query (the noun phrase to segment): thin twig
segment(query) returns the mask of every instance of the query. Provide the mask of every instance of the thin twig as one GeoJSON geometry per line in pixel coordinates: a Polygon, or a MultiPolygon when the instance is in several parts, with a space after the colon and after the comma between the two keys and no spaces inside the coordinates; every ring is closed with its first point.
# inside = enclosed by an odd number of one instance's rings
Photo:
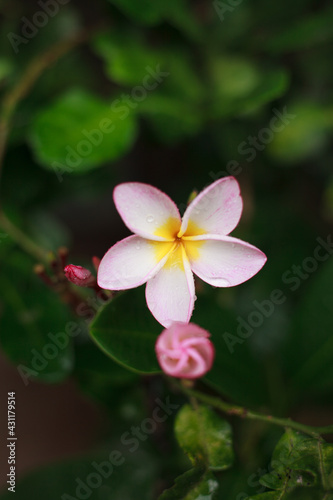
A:
{"type": "Polygon", "coordinates": [[[320,438],[321,435],[326,434],[333,434],[333,425],[320,427],[307,426],[307,425],[296,422],[290,419],[281,418],[263,414],[249,410],[244,407],[236,406],[225,402],[219,398],[202,393],[198,391],[186,387],[182,384],[177,384],[177,386],[186,394],[191,398],[195,398],[200,401],[210,405],[229,415],[235,415],[242,418],[256,420],[280,426],[286,428],[290,428],[304,433],[313,437],[320,438]]]}

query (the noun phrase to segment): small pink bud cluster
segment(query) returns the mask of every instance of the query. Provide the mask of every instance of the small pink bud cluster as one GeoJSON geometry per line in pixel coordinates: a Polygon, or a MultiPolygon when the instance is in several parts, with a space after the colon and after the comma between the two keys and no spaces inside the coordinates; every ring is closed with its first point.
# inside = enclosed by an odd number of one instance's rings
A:
{"type": "Polygon", "coordinates": [[[208,372],[212,366],[215,354],[215,350],[212,343],[209,339],[211,333],[192,323],[183,323],[175,322],[168,328],[164,330],[158,338],[155,347],[157,358],[162,369],[166,374],[175,377],[190,379],[199,378],[208,372]]]}

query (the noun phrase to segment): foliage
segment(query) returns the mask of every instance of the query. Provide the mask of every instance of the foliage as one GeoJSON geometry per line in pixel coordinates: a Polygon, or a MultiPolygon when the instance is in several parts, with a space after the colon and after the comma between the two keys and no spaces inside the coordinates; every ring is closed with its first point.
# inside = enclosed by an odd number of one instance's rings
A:
{"type": "MultiPolygon", "coordinates": [[[[75,497],[76,480],[93,473],[92,462],[107,461],[111,450],[122,450],[125,461],[91,493],[91,499],[230,500],[333,500],[333,450],[328,431],[313,432],[314,425],[332,426],[333,352],[333,284],[332,241],[333,199],[332,156],[333,106],[332,81],[332,5],[322,0],[266,1],[110,0],[61,2],[56,0],[33,2],[2,0],[1,7],[0,108],[0,346],[23,387],[35,383],[58,384],[74,380],[78,391],[105,412],[108,431],[103,430],[88,455],[47,465],[17,479],[17,499],[75,497]],[[183,213],[190,195],[224,175],[235,175],[241,186],[244,203],[242,221],[232,236],[251,242],[268,254],[267,264],[255,278],[239,287],[216,289],[196,279],[197,301],[192,321],[209,331],[216,351],[213,369],[195,386],[204,399],[189,397],[190,386],[164,377],[156,360],[155,342],[162,329],[146,307],[144,286],[107,297],[66,283],[59,267],[59,247],[70,247],[69,261],[92,269],[91,257],[100,256],[126,235],[112,201],[112,189],[121,182],[140,181],[155,185],[176,200],[183,213]],[[149,418],[155,431],[127,441],[120,437],[145,423],[149,418]],[[164,421],[153,420],[157,400],[171,407],[164,421]],[[304,434],[294,427],[290,417],[312,426],[304,434]],[[213,408],[204,396],[218,398],[227,406],[213,408]],[[280,427],[270,425],[274,417],[281,417],[280,427]]],[[[85,414],[76,417],[85,426],[85,414]]],[[[58,422],[49,422],[51,434],[58,422]]],[[[1,500],[12,494],[4,489],[1,500]]],[[[53,405],[51,398],[41,404],[53,405]]]]}

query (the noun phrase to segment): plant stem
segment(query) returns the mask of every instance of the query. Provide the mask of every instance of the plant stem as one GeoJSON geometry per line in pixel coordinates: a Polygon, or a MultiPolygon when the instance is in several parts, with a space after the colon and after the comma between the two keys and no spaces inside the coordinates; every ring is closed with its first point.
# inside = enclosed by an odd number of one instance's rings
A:
{"type": "Polygon", "coordinates": [[[47,256],[48,252],[40,247],[34,242],[22,231],[10,221],[4,213],[0,211],[0,226],[20,247],[27,253],[33,257],[38,261],[48,263],[48,259],[47,256]]]}
{"type": "Polygon", "coordinates": [[[293,429],[299,431],[317,438],[324,434],[333,434],[333,425],[329,426],[317,427],[309,426],[299,423],[287,418],[282,418],[266,415],[249,410],[243,407],[237,406],[224,402],[220,398],[208,395],[192,389],[188,388],[181,384],[176,385],[186,394],[191,398],[195,398],[200,401],[208,404],[230,415],[235,415],[244,418],[261,421],[272,424],[293,429]]]}

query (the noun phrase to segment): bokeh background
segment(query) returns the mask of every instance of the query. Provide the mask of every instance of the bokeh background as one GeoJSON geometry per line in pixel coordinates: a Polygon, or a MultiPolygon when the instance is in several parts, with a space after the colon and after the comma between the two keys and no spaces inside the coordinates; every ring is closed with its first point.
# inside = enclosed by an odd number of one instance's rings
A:
{"type": "MultiPolygon", "coordinates": [[[[92,268],[91,257],[102,257],[109,247],[128,233],[113,205],[112,190],[119,182],[138,181],[149,183],[168,193],[183,210],[193,189],[199,191],[219,177],[234,175],[240,184],[244,201],[243,217],[233,235],[257,246],[268,255],[268,263],[256,277],[235,289],[213,289],[199,282],[194,321],[211,330],[219,354],[207,382],[227,400],[279,416],[288,416],[310,425],[328,425],[333,420],[333,251],[332,244],[333,200],[332,143],[333,121],[333,8],[329,1],[300,0],[272,2],[261,0],[192,1],[180,0],[98,0],[94,3],[76,0],[1,0],[1,21],[0,89],[2,100],[0,151],[5,150],[1,169],[0,270],[1,415],[1,470],[7,471],[6,429],[7,391],[17,391],[17,499],[60,498],[62,494],[74,495],[76,478],[85,478],[91,471],[91,462],[106,452],[121,448],[120,436],[152,413],[156,398],[170,396],[180,404],[185,399],[159,376],[148,377],[137,375],[116,364],[96,347],[88,335],[89,315],[79,317],[81,330],[48,364],[33,374],[25,371],[49,341],[49,333],[63,332],[68,322],[78,322],[73,310],[75,290],[62,282],[48,286],[32,269],[45,258],[47,275],[60,275],[51,262],[59,247],[69,248],[69,262],[92,268]],[[285,299],[271,307],[267,303],[278,288],[285,299]],[[241,321],[248,324],[246,341],[236,333],[241,321]]],[[[88,497],[101,500],[154,499],[190,466],[173,437],[173,415],[128,456],[125,464],[88,497]]],[[[260,491],[259,478],[267,468],[281,430],[268,425],[231,419],[237,460],[233,468],[219,476],[220,488],[217,498],[241,500],[260,491]]],[[[10,498],[6,491],[6,476],[2,473],[3,500],[10,498]]],[[[135,299],[128,295],[128,315],[135,299]]]]}

